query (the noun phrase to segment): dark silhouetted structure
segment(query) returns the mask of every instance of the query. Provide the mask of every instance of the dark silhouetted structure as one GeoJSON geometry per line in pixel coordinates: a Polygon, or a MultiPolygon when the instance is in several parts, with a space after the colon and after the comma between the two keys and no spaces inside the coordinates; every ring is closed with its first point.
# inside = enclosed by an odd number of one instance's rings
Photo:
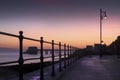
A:
{"type": "Polygon", "coordinates": [[[111,43],[108,47],[108,49],[111,54],[116,54],[119,58],[120,54],[120,36],[118,36],[116,40],[111,43]]]}
{"type": "Polygon", "coordinates": [[[38,50],[37,47],[28,47],[28,51],[27,49],[26,53],[31,54],[37,54],[38,50]]]}

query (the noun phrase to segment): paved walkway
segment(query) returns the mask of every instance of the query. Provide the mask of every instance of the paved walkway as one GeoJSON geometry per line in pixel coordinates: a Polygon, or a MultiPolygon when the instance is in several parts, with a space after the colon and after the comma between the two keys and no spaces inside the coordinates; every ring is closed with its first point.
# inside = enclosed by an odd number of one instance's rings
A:
{"type": "MultiPolygon", "coordinates": [[[[55,72],[56,70],[56,76],[54,77],[49,76],[51,75],[51,66],[47,67],[44,71],[45,71],[45,80],[120,80],[120,59],[119,59],[115,56],[103,56],[103,58],[101,59],[99,59],[99,56],[94,56],[90,57],[86,56],[86,57],[80,59],[76,62],[74,63],[70,66],[65,69],[64,68],[62,72],[60,72],[58,71],[58,67],[59,67],[57,63],[55,68],[56,68],[55,72]]],[[[26,74],[24,74],[24,80],[39,80],[40,71],[39,70],[26,74]]],[[[8,77],[6,77],[0,78],[0,80],[8,80],[9,77],[9,80],[18,80],[18,75],[17,77],[14,73],[14,75],[12,75],[8,77]]]]}
{"type": "Polygon", "coordinates": [[[99,59],[99,56],[94,56],[90,57],[86,57],[81,59],[72,66],[68,68],[65,72],[60,75],[58,79],[57,77],[57,80],[120,80],[120,59],[118,59],[114,56],[110,57],[112,56],[105,56],[101,59],[99,59]]]}

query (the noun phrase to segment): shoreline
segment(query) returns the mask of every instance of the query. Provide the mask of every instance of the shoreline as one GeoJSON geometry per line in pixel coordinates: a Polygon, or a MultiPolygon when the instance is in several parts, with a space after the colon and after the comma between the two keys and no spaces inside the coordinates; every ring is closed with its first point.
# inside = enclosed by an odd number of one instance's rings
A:
{"type": "MultiPolygon", "coordinates": [[[[40,63],[30,63],[28,64],[23,64],[23,68],[22,66],[23,70],[23,74],[27,73],[40,69],[40,63]]],[[[9,66],[0,66],[0,74],[3,74],[3,72],[10,71],[17,73],[19,73],[19,65],[11,65],[9,66]]],[[[45,67],[49,66],[50,64],[51,66],[51,62],[49,60],[48,62],[44,62],[43,65],[45,67]]],[[[56,62],[58,62],[57,60],[56,62]]]]}

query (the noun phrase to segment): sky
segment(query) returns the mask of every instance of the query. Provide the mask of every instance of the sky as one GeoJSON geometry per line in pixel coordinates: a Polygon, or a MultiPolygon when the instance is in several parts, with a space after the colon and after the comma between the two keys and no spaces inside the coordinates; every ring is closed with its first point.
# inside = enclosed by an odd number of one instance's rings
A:
{"type": "MultiPolygon", "coordinates": [[[[103,30],[102,28],[103,34],[103,40],[106,45],[108,45],[117,38],[118,35],[120,35],[120,9],[119,11],[120,4],[120,0],[0,0],[0,31],[5,32],[16,34],[20,31],[24,31],[23,35],[27,37],[38,39],[42,36],[44,37],[44,40],[48,41],[55,40],[56,43],[60,42],[72,45],[77,47],[84,48],[88,45],[94,45],[95,43],[99,43],[100,23],[100,13],[99,11],[101,7],[103,11],[106,11],[107,15],[108,18],[106,20],[102,20],[102,24],[103,30]]],[[[13,38],[0,35],[1,38],[0,43],[0,47],[16,47],[18,42],[18,39],[13,39],[13,38]]],[[[25,46],[28,46],[30,42],[26,41],[25,46]]]]}

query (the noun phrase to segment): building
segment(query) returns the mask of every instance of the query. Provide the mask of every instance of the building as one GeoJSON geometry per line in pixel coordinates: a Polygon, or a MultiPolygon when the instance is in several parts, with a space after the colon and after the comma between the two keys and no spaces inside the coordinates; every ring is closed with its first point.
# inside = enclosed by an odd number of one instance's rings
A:
{"type": "Polygon", "coordinates": [[[100,53],[100,49],[102,52],[103,53],[105,54],[107,48],[106,44],[101,44],[103,45],[99,44],[94,44],[94,50],[96,53],[100,53]]]}
{"type": "Polygon", "coordinates": [[[95,52],[99,52],[100,50],[100,44],[94,44],[94,50],[95,52]]]}
{"type": "Polygon", "coordinates": [[[87,45],[86,48],[87,51],[93,51],[93,46],[89,45],[87,45]]]}
{"type": "Polygon", "coordinates": [[[110,53],[120,55],[120,36],[118,36],[116,40],[111,43],[108,47],[108,49],[110,53]]]}
{"type": "Polygon", "coordinates": [[[27,49],[26,53],[31,54],[37,54],[38,52],[38,51],[37,47],[33,47],[35,46],[31,47],[28,47],[28,51],[27,49]]]}

